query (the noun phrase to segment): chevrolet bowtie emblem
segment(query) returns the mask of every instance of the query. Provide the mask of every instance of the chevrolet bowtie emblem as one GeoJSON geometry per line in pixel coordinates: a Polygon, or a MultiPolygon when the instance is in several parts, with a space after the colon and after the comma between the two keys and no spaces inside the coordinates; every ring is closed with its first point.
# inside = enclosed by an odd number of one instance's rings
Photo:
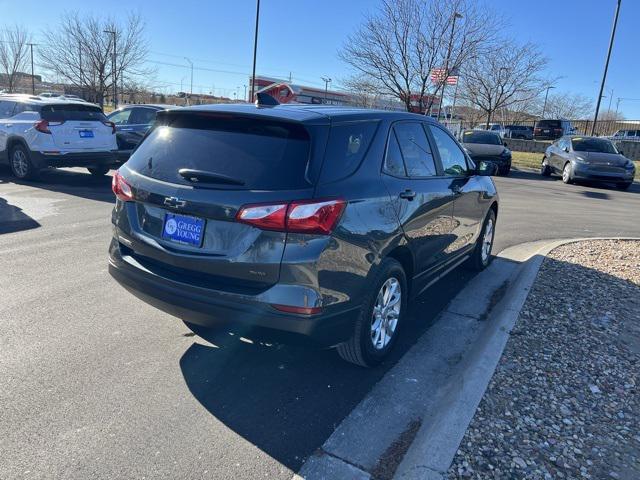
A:
{"type": "Polygon", "coordinates": [[[164,201],[164,205],[176,208],[184,207],[186,203],[186,201],[178,199],[177,197],[166,197],[164,201]]]}

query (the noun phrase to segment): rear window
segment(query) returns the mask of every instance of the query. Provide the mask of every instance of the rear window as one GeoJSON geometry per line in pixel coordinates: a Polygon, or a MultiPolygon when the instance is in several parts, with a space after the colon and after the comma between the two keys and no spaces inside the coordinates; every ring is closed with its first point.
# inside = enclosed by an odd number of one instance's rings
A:
{"type": "Polygon", "coordinates": [[[462,143],[484,144],[497,145],[503,144],[501,138],[496,134],[491,133],[486,131],[467,131],[463,133],[462,143]]]}
{"type": "Polygon", "coordinates": [[[178,170],[183,168],[207,171],[242,182],[243,186],[232,186],[220,184],[205,184],[210,188],[238,188],[272,190],[288,190],[308,187],[307,172],[310,144],[309,134],[302,124],[217,114],[203,114],[188,112],[159,115],[156,126],[139,146],[127,163],[128,167],[146,176],[167,182],[189,185],[194,185],[179,175],[178,170]]]}
{"type": "Polygon", "coordinates": [[[349,176],[354,173],[363,159],[376,132],[378,123],[371,121],[362,122],[355,122],[332,125],[325,153],[325,160],[322,169],[322,182],[327,183],[332,182],[349,176]]]}
{"type": "Polygon", "coordinates": [[[54,122],[73,121],[107,121],[106,117],[98,106],[90,105],[68,104],[53,104],[49,105],[41,106],[41,117],[45,120],[54,122]]]}
{"type": "Polygon", "coordinates": [[[561,128],[561,121],[559,120],[542,120],[537,122],[536,127],[541,128],[561,128]]]}

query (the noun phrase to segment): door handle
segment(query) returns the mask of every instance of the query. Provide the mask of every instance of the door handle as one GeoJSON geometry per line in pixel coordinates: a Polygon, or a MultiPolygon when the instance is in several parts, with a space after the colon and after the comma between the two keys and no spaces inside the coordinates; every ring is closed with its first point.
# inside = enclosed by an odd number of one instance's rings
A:
{"type": "Polygon", "coordinates": [[[403,199],[406,199],[410,201],[414,199],[416,195],[417,194],[413,191],[408,189],[399,194],[399,197],[403,199]]]}

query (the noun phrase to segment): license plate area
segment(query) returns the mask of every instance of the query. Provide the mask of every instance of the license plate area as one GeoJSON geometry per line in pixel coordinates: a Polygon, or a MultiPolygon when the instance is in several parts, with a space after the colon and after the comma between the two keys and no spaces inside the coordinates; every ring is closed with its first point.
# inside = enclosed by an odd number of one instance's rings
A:
{"type": "Polygon", "coordinates": [[[166,213],[164,218],[162,232],[162,238],[169,241],[180,244],[197,247],[201,247],[203,242],[205,226],[205,220],[198,217],[189,216],[170,213],[166,213]]]}
{"type": "Polygon", "coordinates": [[[84,129],[86,130],[79,130],[79,134],[80,138],[94,138],[94,134],[93,130],[88,130],[84,129]]]}

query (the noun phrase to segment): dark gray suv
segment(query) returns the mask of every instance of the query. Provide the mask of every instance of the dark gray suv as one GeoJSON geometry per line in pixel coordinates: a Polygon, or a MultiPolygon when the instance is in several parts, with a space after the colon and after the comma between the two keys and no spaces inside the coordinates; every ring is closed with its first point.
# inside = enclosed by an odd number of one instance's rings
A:
{"type": "Polygon", "coordinates": [[[248,337],[307,338],[322,346],[336,346],[343,359],[365,366],[377,364],[391,350],[402,327],[409,300],[463,262],[479,270],[489,265],[499,198],[490,176],[496,169],[488,163],[476,166],[446,129],[428,117],[406,113],[302,105],[258,107],[247,104],[183,108],[159,113],[157,121],[128,162],[113,176],[113,189],[117,199],[112,215],[114,234],[110,247],[109,271],[126,288],[149,303],[182,319],[196,331],[221,325],[248,337]]]}

